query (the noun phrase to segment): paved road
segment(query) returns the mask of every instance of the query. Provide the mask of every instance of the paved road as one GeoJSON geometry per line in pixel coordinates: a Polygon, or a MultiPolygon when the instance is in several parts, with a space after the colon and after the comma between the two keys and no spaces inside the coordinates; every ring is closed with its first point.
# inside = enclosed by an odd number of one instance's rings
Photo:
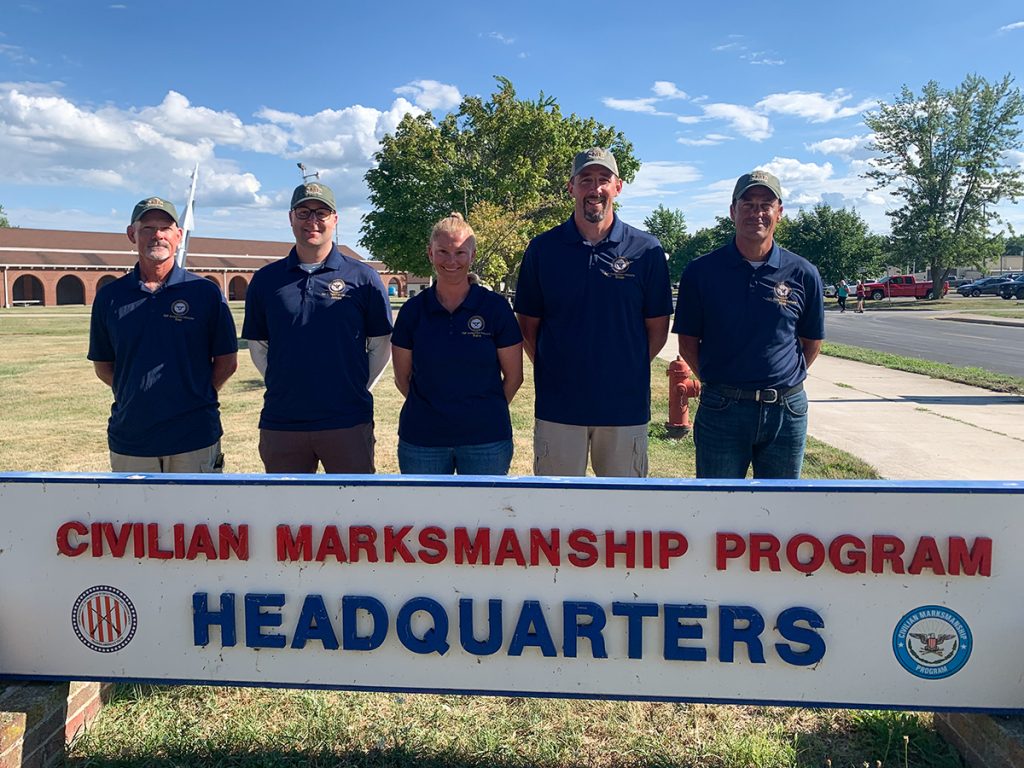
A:
{"type": "Polygon", "coordinates": [[[826,313],[826,335],[828,340],[916,358],[931,360],[961,366],[976,366],[989,370],[1024,377],[1024,328],[941,320],[952,316],[948,311],[908,311],[880,311],[858,314],[848,311],[843,314],[833,311],[826,313]]]}

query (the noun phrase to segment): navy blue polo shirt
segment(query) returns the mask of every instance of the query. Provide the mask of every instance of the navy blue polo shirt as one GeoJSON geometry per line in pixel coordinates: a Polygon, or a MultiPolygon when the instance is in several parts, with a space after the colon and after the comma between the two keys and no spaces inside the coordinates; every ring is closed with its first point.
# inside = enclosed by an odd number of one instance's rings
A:
{"type": "Polygon", "coordinates": [[[526,250],[518,278],[514,312],[540,319],[534,364],[537,418],[558,423],[586,426],[627,426],[647,423],[650,418],[650,360],[645,320],[672,314],[670,281],[665,254],[656,237],[624,223],[616,216],[608,237],[599,244],[589,244],[579,232],[573,218],[533,239],[526,250]]]}
{"type": "Polygon", "coordinates": [[[248,339],[269,342],[265,392],[259,428],[286,431],[313,431],[346,428],[373,421],[373,398],[367,388],[369,372],[366,338],[391,334],[390,305],[379,274],[367,263],[345,256],[333,245],[329,255],[312,274],[302,269],[294,247],[287,257],[259,269],[247,290],[242,336],[248,339]]]}
{"type": "Polygon", "coordinates": [[[805,259],[774,244],[765,264],[757,269],[744,260],[733,240],[728,245],[696,259],[687,265],[681,278],[673,332],[700,338],[699,357],[700,375],[703,382],[748,389],[793,387],[806,378],[806,365],[799,338],[824,339],[823,285],[817,269],[805,259]]]}
{"type": "Polygon", "coordinates": [[[512,433],[508,404],[505,398],[497,350],[521,343],[522,335],[511,308],[504,298],[478,285],[472,285],[463,303],[451,314],[439,303],[433,286],[411,298],[401,309],[395,322],[392,345],[412,351],[412,375],[409,394],[400,414],[399,435],[407,443],[427,447],[450,447],[488,443],[511,439],[512,433]]]}
{"type": "Polygon", "coordinates": [[[142,289],[138,265],[133,271],[100,289],[92,306],[88,360],[114,364],[113,403],[108,424],[108,444],[111,451],[128,456],[167,456],[200,449],[214,444],[222,435],[217,394],[212,384],[212,357],[237,352],[235,327],[231,313],[217,284],[175,266],[161,289],[154,293],[142,289]]]}

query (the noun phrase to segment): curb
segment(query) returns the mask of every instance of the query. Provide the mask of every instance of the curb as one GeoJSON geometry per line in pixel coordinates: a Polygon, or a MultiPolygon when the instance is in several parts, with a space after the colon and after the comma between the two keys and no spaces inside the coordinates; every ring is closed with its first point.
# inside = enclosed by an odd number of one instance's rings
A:
{"type": "Polygon", "coordinates": [[[1003,320],[994,318],[966,317],[943,316],[941,317],[935,317],[936,320],[989,325],[1024,328],[1024,321],[1011,319],[1003,320]]]}

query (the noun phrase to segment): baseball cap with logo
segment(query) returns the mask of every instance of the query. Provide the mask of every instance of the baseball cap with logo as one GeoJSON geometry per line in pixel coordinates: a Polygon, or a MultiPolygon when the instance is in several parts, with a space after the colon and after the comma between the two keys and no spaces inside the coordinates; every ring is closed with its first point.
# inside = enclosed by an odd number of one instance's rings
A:
{"type": "Polygon", "coordinates": [[[732,200],[734,203],[748,190],[756,186],[762,186],[768,188],[781,202],[782,198],[781,185],[779,179],[769,172],[762,170],[755,170],[740,177],[735,185],[732,200]]]}
{"type": "Polygon", "coordinates": [[[572,178],[588,167],[594,165],[599,165],[607,169],[617,177],[619,174],[616,159],[610,150],[598,147],[594,147],[587,150],[577,153],[574,159],[571,177],[572,178]]]}
{"type": "Polygon", "coordinates": [[[293,209],[301,203],[306,201],[313,200],[321,202],[327,205],[333,212],[337,212],[334,194],[332,190],[327,186],[318,182],[311,182],[302,184],[295,188],[292,196],[290,209],[293,209]]]}
{"type": "Polygon", "coordinates": [[[167,214],[178,224],[178,215],[175,206],[170,202],[164,199],[157,197],[151,197],[138,202],[133,210],[131,224],[135,223],[143,216],[147,213],[154,210],[158,210],[167,214]]]}

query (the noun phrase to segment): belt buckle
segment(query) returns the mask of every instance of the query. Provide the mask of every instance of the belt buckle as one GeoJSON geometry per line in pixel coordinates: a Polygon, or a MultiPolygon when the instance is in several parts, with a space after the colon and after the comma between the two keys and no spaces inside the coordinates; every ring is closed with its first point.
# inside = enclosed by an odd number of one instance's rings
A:
{"type": "Polygon", "coordinates": [[[779,398],[779,391],[773,388],[758,390],[758,398],[762,403],[769,404],[774,404],[778,402],[779,398]]]}

